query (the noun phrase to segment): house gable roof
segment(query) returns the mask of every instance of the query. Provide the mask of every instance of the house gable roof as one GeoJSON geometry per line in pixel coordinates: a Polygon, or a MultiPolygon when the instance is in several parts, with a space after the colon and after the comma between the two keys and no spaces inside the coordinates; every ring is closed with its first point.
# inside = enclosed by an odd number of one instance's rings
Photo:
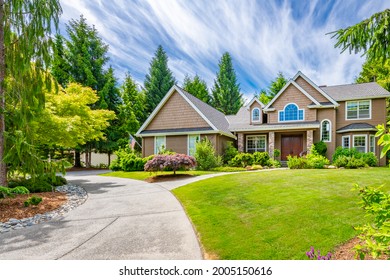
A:
{"type": "Polygon", "coordinates": [[[249,107],[255,102],[256,102],[262,107],[260,108],[264,108],[265,106],[255,95],[249,102],[246,106],[247,108],[251,108],[249,107]]]}
{"type": "Polygon", "coordinates": [[[267,105],[265,108],[266,111],[271,110],[271,106],[283,93],[291,84],[295,87],[308,98],[313,102],[311,106],[323,107],[322,103],[324,103],[317,100],[305,90],[297,83],[295,81],[300,77],[303,79],[322,95],[333,105],[333,107],[339,106],[339,104],[331,97],[319,87],[314,83],[300,71],[298,71],[296,75],[291,79],[289,81],[275,96],[267,105]]]}
{"type": "Polygon", "coordinates": [[[340,101],[354,100],[363,99],[368,99],[383,98],[390,97],[390,93],[385,89],[375,82],[369,82],[371,83],[353,84],[342,85],[330,86],[324,86],[320,88],[324,91],[335,100],[340,101]]]}
{"type": "Polygon", "coordinates": [[[182,98],[206,121],[215,132],[220,133],[227,136],[232,138],[236,138],[229,130],[229,124],[223,113],[219,111],[187,92],[182,89],[178,86],[174,85],[168,92],[160,102],[144,123],[138,131],[137,130],[136,136],[141,136],[143,131],[144,131],[173,94],[175,92],[179,93],[182,98]]]}

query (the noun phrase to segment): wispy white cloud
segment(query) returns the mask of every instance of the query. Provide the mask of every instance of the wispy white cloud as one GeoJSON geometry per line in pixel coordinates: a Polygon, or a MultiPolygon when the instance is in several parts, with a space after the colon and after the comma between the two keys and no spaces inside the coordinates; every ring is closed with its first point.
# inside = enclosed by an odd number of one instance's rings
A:
{"type": "Polygon", "coordinates": [[[246,94],[252,94],[264,87],[281,71],[291,78],[299,69],[318,84],[339,84],[352,82],[359,72],[364,59],[360,55],[340,54],[340,50],[334,48],[335,41],[327,33],[356,23],[376,12],[383,10],[390,5],[390,0],[382,1],[345,0],[331,1],[308,1],[280,0],[276,1],[232,0],[199,1],[173,0],[160,1],[156,0],[135,1],[117,0],[110,1],[74,0],[61,0],[64,11],[62,24],[83,14],[91,25],[95,25],[104,41],[110,45],[109,55],[111,58],[110,63],[116,70],[117,77],[123,78],[128,70],[140,85],[148,71],[150,61],[158,45],[162,44],[169,57],[169,66],[180,84],[186,74],[202,76],[211,88],[218,68],[218,62],[223,53],[227,51],[231,54],[242,90],[246,94]]]}

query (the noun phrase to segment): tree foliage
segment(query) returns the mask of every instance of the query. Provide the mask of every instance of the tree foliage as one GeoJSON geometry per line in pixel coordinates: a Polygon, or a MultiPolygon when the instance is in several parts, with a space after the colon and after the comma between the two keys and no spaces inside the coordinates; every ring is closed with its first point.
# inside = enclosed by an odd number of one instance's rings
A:
{"type": "Polygon", "coordinates": [[[196,161],[194,157],[183,154],[175,154],[171,155],[157,155],[153,157],[154,158],[150,160],[145,164],[144,171],[154,172],[166,170],[172,170],[176,175],[176,171],[180,169],[188,170],[196,166],[196,161]]]}
{"type": "Polygon", "coordinates": [[[206,82],[203,80],[197,75],[196,75],[191,79],[187,74],[186,76],[183,83],[183,89],[188,92],[204,102],[209,104],[211,103],[211,99],[207,86],[206,82]]]}
{"type": "Polygon", "coordinates": [[[214,82],[214,86],[212,90],[213,104],[214,107],[222,112],[227,115],[236,114],[241,106],[243,105],[242,94],[240,93],[240,89],[232,62],[232,58],[228,52],[225,52],[219,62],[219,71],[217,72],[217,76],[214,82]]]}
{"type": "MultiPolygon", "coordinates": [[[[52,27],[57,28],[59,17],[62,11],[59,0],[50,0],[46,1],[30,0],[21,1],[17,0],[0,1],[0,117],[0,185],[7,185],[7,176],[6,159],[17,157],[21,159],[17,154],[10,154],[21,150],[21,143],[26,143],[22,148],[30,149],[27,153],[33,155],[33,150],[30,141],[29,133],[25,124],[26,120],[32,117],[32,110],[44,105],[44,96],[41,89],[46,85],[51,84],[51,80],[48,76],[46,70],[51,61],[50,51],[52,46],[52,41],[50,36],[54,31],[52,27]],[[6,107],[9,108],[11,103],[18,108],[13,115],[6,113],[6,107]],[[16,127],[6,127],[6,123],[18,125],[16,127]],[[5,135],[9,136],[6,144],[5,135]]],[[[34,161],[30,163],[39,163],[39,159],[34,156],[34,161]]],[[[31,169],[29,174],[34,175],[36,170],[31,169]]]]}
{"type": "Polygon", "coordinates": [[[331,32],[332,38],[336,38],[337,41],[335,47],[341,48],[343,53],[347,49],[351,54],[354,50],[355,54],[363,51],[363,55],[367,55],[367,60],[380,60],[385,61],[386,59],[390,59],[390,8],[383,11],[378,13],[377,13],[357,24],[346,28],[331,32]]]}
{"type": "Polygon", "coordinates": [[[284,75],[282,72],[278,72],[277,77],[273,80],[270,83],[269,87],[266,89],[262,89],[259,94],[258,97],[260,101],[264,104],[268,104],[277,94],[283,87],[287,84],[288,80],[284,75]]]}
{"type": "Polygon", "coordinates": [[[83,145],[89,141],[96,140],[105,139],[103,131],[109,126],[109,120],[115,119],[115,113],[112,111],[101,109],[92,110],[89,105],[96,103],[98,97],[95,91],[88,87],[83,87],[81,84],[71,83],[64,89],[61,88],[58,92],[50,91],[46,92],[46,107],[40,112],[32,123],[32,128],[34,132],[36,144],[45,145],[50,147],[57,146],[65,148],[74,148],[78,145],[83,145]]]}
{"type": "Polygon", "coordinates": [[[144,83],[146,98],[146,115],[149,115],[155,108],[169,90],[176,82],[171,71],[168,67],[168,57],[161,44],[157,49],[153,58],[150,64],[149,72],[150,73],[146,75],[144,83]]]}

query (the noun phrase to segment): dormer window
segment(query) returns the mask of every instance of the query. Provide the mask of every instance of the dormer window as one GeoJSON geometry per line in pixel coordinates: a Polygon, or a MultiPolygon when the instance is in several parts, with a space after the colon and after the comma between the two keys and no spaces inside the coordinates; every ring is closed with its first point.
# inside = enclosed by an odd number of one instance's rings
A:
{"type": "Polygon", "coordinates": [[[260,109],[258,108],[254,108],[252,111],[252,122],[259,122],[260,120],[260,109]]]}
{"type": "Polygon", "coordinates": [[[284,110],[280,111],[279,112],[279,122],[288,121],[300,121],[304,120],[304,111],[303,109],[299,109],[297,105],[293,103],[290,103],[285,106],[284,110]]]}

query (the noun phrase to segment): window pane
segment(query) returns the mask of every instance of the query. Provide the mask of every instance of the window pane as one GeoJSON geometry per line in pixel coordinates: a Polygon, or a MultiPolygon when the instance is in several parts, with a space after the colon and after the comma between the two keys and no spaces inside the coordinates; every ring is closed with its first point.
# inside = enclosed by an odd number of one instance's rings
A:
{"type": "Polygon", "coordinates": [[[284,121],[284,112],[282,111],[283,112],[279,112],[279,119],[280,121],[284,121]]]}
{"type": "Polygon", "coordinates": [[[262,152],[266,151],[266,137],[264,136],[247,136],[247,152],[252,152],[250,153],[257,152],[262,152]]]}
{"type": "Polygon", "coordinates": [[[330,141],[330,125],[329,121],[324,121],[322,122],[321,133],[322,131],[321,140],[324,141],[330,141]]]}
{"type": "Polygon", "coordinates": [[[193,156],[195,154],[196,150],[196,144],[199,140],[199,135],[189,135],[188,142],[188,149],[189,155],[193,156]]]}
{"type": "Polygon", "coordinates": [[[303,120],[303,109],[299,110],[299,113],[298,120],[303,120]]]}
{"type": "Polygon", "coordinates": [[[165,136],[156,136],[155,141],[155,154],[157,154],[162,150],[166,148],[165,145],[165,136]]]}
{"type": "Polygon", "coordinates": [[[252,121],[259,121],[260,119],[260,110],[256,108],[254,110],[253,108],[252,115],[252,121]]]}
{"type": "Polygon", "coordinates": [[[374,135],[370,135],[370,152],[376,153],[375,152],[375,137],[374,135]]]}
{"type": "Polygon", "coordinates": [[[342,143],[343,148],[350,148],[350,138],[348,137],[343,137],[342,140],[343,140],[342,143]]]}
{"type": "Polygon", "coordinates": [[[291,104],[286,107],[284,112],[285,114],[285,121],[298,120],[298,109],[296,105],[292,104],[291,104]]]}
{"type": "Polygon", "coordinates": [[[361,152],[365,153],[366,151],[366,137],[364,136],[355,136],[354,139],[354,147],[360,152],[361,152]]]}

